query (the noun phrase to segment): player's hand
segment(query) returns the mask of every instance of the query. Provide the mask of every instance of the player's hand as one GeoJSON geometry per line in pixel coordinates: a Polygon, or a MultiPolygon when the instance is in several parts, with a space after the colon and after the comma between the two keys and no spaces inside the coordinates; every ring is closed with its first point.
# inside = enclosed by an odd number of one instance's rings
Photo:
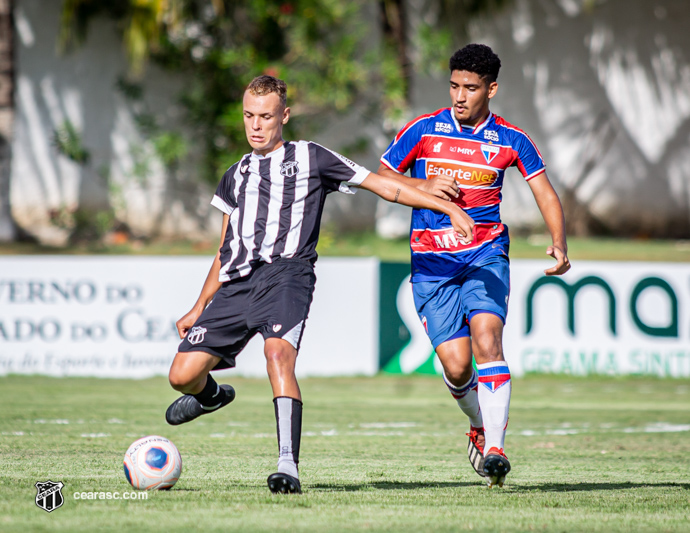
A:
{"type": "Polygon", "coordinates": [[[544,271],[545,275],[550,276],[561,275],[568,271],[571,267],[567,254],[564,250],[556,246],[549,246],[546,251],[546,254],[556,259],[557,263],[556,265],[544,271]]]}
{"type": "Polygon", "coordinates": [[[473,228],[474,230],[474,221],[465,211],[458,207],[451,210],[450,218],[454,229],[458,234],[461,244],[466,245],[471,243],[474,239],[473,228]]]}
{"type": "Polygon", "coordinates": [[[179,335],[182,340],[185,337],[189,330],[191,329],[201,313],[197,309],[193,309],[186,314],[176,322],[176,327],[179,335]]]}
{"type": "Polygon", "coordinates": [[[417,187],[418,189],[443,199],[450,200],[457,198],[459,194],[459,191],[457,183],[453,177],[442,175],[429,179],[423,180],[417,187]]]}

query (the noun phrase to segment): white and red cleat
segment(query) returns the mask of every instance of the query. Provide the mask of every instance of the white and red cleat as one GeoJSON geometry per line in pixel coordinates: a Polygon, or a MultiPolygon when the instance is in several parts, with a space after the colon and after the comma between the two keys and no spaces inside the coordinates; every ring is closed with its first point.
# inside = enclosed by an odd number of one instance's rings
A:
{"type": "Polygon", "coordinates": [[[493,447],[484,455],[484,473],[487,480],[488,487],[491,488],[496,485],[502,487],[505,481],[506,475],[511,471],[511,465],[504,453],[503,449],[499,448],[493,447]]]}
{"type": "Polygon", "coordinates": [[[485,439],[483,427],[479,428],[470,426],[470,432],[466,434],[469,438],[467,451],[470,463],[478,475],[485,478],[484,467],[484,447],[485,439]]]}

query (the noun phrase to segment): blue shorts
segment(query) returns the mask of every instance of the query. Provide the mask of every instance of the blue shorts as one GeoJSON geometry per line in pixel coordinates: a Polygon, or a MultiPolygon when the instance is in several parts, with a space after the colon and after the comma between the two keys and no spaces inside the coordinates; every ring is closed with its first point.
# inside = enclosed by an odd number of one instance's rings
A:
{"type": "Polygon", "coordinates": [[[491,256],[477,263],[469,265],[454,277],[438,281],[421,281],[412,283],[414,299],[417,312],[435,349],[442,343],[452,339],[470,336],[469,321],[476,313],[487,312],[497,315],[505,324],[510,289],[509,262],[505,256],[491,256]]]}

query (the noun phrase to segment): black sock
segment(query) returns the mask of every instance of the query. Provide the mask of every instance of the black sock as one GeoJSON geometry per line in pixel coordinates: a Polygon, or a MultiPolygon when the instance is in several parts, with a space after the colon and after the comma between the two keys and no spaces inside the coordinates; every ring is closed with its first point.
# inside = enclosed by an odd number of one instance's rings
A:
{"type": "Polygon", "coordinates": [[[218,405],[223,397],[224,392],[218,385],[209,373],[204,389],[197,394],[193,395],[201,404],[202,406],[211,407],[218,405]]]}
{"type": "Polygon", "coordinates": [[[278,471],[297,477],[297,469],[299,461],[299,453],[301,436],[302,418],[302,402],[293,398],[285,397],[276,397],[274,401],[277,429],[279,450],[278,471]]]}

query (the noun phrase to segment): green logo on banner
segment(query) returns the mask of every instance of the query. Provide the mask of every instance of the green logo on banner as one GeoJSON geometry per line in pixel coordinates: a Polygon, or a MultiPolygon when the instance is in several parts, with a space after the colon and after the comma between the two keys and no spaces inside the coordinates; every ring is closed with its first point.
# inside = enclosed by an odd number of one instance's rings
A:
{"type": "Polygon", "coordinates": [[[415,310],[409,278],[411,265],[402,263],[380,263],[380,293],[379,366],[384,372],[395,373],[406,373],[440,374],[435,365],[435,353],[415,310]]]}

